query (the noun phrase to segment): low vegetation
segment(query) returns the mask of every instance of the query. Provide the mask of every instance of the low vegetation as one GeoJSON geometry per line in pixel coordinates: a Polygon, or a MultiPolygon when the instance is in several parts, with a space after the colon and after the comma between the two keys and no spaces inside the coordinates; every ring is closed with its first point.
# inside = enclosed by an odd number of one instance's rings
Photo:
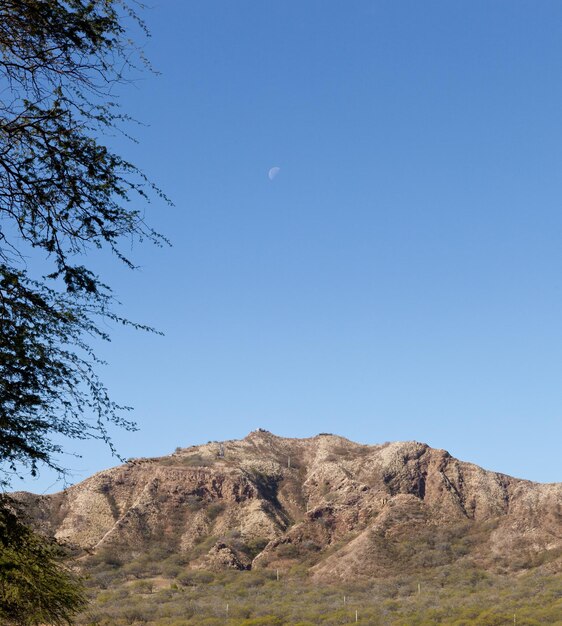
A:
{"type": "Polygon", "coordinates": [[[401,576],[389,579],[327,585],[313,582],[301,565],[278,575],[275,570],[213,572],[190,569],[182,554],[168,554],[161,550],[153,554],[144,554],[125,563],[108,552],[93,556],[83,563],[91,600],[90,608],[78,620],[79,626],[186,626],[195,625],[218,626],[278,626],[289,624],[294,626],[360,624],[374,626],[425,626],[439,624],[454,626],[497,626],[515,623],[519,626],[562,625],[562,576],[534,573],[506,576],[490,574],[473,567],[451,566],[433,569],[424,575],[401,576]]]}

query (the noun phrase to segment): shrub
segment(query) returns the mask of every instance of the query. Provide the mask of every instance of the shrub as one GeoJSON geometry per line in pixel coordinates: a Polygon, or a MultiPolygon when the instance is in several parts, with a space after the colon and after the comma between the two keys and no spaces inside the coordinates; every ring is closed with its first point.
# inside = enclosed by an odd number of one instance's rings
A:
{"type": "Polygon", "coordinates": [[[273,615],[266,616],[250,619],[244,620],[240,626],[283,626],[283,623],[280,618],[273,615]]]}
{"type": "Polygon", "coordinates": [[[225,508],[225,504],[220,502],[216,502],[209,505],[206,510],[207,515],[210,520],[213,521],[223,512],[225,508]]]}

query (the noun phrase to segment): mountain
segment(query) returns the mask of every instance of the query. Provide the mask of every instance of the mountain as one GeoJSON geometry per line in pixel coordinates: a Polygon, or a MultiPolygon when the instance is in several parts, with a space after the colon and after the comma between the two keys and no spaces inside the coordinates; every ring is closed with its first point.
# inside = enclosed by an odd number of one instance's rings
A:
{"type": "Polygon", "coordinates": [[[400,442],[367,446],[328,433],[305,439],[281,438],[260,429],[242,439],[182,448],[166,457],[134,459],[122,465],[99,473],[59,493],[41,496],[19,491],[16,495],[40,529],[91,553],[106,551],[127,557],[158,548],[185,554],[191,568],[215,570],[272,568],[285,571],[296,565],[305,568],[314,579],[324,581],[350,580],[365,577],[381,577],[463,563],[499,573],[536,569],[553,573],[562,571],[562,483],[540,484],[489,471],[418,442],[400,442]]]}

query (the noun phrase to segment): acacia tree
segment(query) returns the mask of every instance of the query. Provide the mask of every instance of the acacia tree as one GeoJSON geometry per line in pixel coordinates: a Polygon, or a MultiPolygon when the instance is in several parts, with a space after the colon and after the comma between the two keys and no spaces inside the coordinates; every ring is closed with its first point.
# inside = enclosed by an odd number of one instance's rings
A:
{"type": "Polygon", "coordinates": [[[13,624],[19,626],[31,626],[46,624],[62,625],[70,623],[75,613],[86,607],[85,594],[79,580],[62,564],[66,555],[64,548],[52,539],[46,538],[33,531],[15,514],[12,503],[3,499],[0,517],[0,620],[2,624],[13,624]]]}
{"type": "Polygon", "coordinates": [[[130,4],[118,0],[2,0],[0,10],[0,456],[8,473],[24,466],[34,475],[40,462],[61,471],[55,455],[62,450],[52,437],[101,438],[110,444],[107,427],[111,422],[131,429],[121,410],[110,398],[96,371],[96,358],[88,343],[92,337],[109,338],[99,324],[102,318],[131,323],[112,312],[113,295],[109,287],[85,265],[84,258],[90,248],[107,248],[131,268],[133,263],[119,248],[123,239],[147,239],[159,245],[164,241],[143,219],[143,205],[155,194],[163,194],[133,165],[111,150],[104,139],[128,120],[111,99],[111,93],[145,62],[127,37],[126,26],[145,27],[130,4]],[[24,261],[27,247],[42,251],[51,266],[40,276],[30,276],[24,261]]]}
{"type": "MultiPolygon", "coordinates": [[[[128,37],[131,28],[146,30],[136,11],[140,5],[122,0],[1,0],[0,13],[0,486],[6,487],[14,473],[25,469],[35,476],[41,463],[64,473],[58,461],[62,438],[98,438],[111,445],[108,428],[112,423],[129,429],[135,426],[123,416],[125,408],[114,403],[97,372],[99,363],[91,346],[93,339],[109,339],[100,322],[107,319],[147,329],[114,313],[114,295],[105,281],[87,266],[88,251],[94,248],[110,250],[118,260],[133,268],[133,263],[121,250],[122,241],[147,240],[160,246],[165,240],[145,223],[142,209],[152,197],[166,198],[136,167],[109,148],[107,136],[123,129],[129,119],[111,98],[116,88],[148,65],[128,37]],[[31,271],[28,255],[42,259],[39,272],[31,271]]],[[[49,604],[33,613],[29,605],[17,604],[18,581],[27,580],[30,564],[43,564],[52,577],[38,578],[31,604],[37,608],[42,588],[54,608],[62,595],[48,596],[58,589],[78,589],[70,575],[55,564],[59,554],[52,545],[22,525],[10,504],[0,501],[0,599],[6,603],[5,589],[15,598],[13,623],[66,622],[81,603],[79,593],[66,597],[69,611],[49,611],[49,604]],[[13,558],[17,553],[30,556],[26,564],[13,558]],[[12,566],[12,578],[8,582],[6,558],[12,566]]],[[[28,589],[22,588],[21,598],[30,598],[28,589]]]]}

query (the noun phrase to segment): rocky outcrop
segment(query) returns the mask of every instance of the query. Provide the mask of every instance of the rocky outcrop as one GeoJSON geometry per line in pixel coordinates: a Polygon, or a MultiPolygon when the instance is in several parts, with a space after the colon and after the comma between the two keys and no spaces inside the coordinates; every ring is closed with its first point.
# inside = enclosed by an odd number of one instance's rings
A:
{"type": "Polygon", "coordinates": [[[537,484],[488,471],[417,442],[402,442],[373,446],[360,445],[334,435],[321,435],[307,439],[287,439],[259,430],[242,439],[180,449],[168,457],[135,460],[96,475],[57,494],[45,496],[18,493],[40,530],[91,551],[108,549],[128,555],[158,546],[183,552],[194,567],[214,569],[285,568],[301,563],[320,579],[348,579],[363,576],[382,576],[418,568],[437,567],[460,561],[500,571],[514,571],[539,567],[557,571],[562,569],[562,484],[537,484]]]}
{"type": "Polygon", "coordinates": [[[223,542],[217,542],[209,551],[198,567],[202,569],[208,569],[212,571],[220,571],[226,569],[245,570],[251,568],[251,560],[247,557],[238,553],[230,546],[223,542]]]}

